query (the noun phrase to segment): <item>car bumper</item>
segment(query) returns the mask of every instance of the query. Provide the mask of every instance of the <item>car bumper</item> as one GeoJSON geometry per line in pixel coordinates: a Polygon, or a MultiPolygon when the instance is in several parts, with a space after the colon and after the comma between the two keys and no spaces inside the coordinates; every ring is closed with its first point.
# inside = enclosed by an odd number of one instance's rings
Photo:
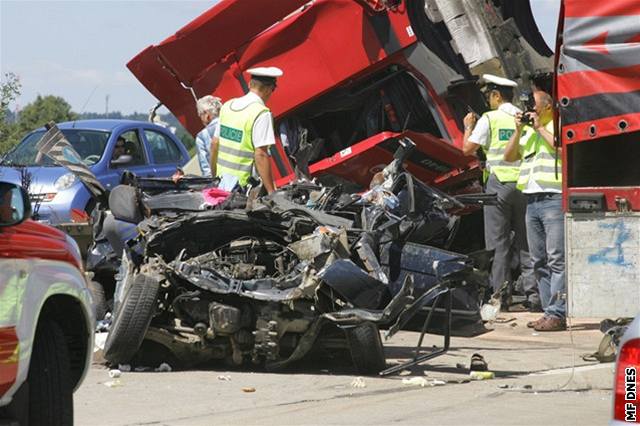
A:
{"type": "Polygon", "coordinates": [[[50,224],[66,223],[71,222],[71,213],[72,209],[84,211],[91,197],[85,187],[81,185],[77,185],[64,191],[57,192],[51,201],[43,201],[37,200],[45,197],[41,194],[36,194],[32,199],[32,206],[35,219],[50,224]],[[33,202],[34,198],[38,201],[33,202]]]}

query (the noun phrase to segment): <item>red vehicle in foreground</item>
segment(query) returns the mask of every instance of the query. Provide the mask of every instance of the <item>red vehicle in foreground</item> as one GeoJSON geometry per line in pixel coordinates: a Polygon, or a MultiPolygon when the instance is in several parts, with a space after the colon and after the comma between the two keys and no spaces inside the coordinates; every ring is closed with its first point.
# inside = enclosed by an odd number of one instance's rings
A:
{"type": "Polygon", "coordinates": [[[73,425],[73,391],[79,387],[91,363],[95,319],[90,295],[82,269],[82,261],[77,244],[64,233],[52,227],[30,220],[31,205],[27,193],[19,187],[8,183],[0,182],[0,423],[16,421],[21,425],[73,425]]]}
{"type": "Polygon", "coordinates": [[[305,141],[313,146],[309,171],[322,182],[329,184],[343,183],[349,189],[367,187],[373,175],[391,160],[396,141],[406,135],[417,144],[417,151],[409,161],[408,170],[421,180],[451,192],[460,192],[480,175],[477,160],[462,155],[462,118],[470,109],[480,113],[487,108],[476,78],[483,73],[494,73],[518,80],[528,87],[528,77],[535,69],[550,70],[552,54],[537,30],[528,2],[495,1],[455,2],[439,0],[280,0],[266,4],[249,0],[223,0],[165,40],[142,51],[126,65],[135,75],[194,135],[202,127],[196,113],[195,98],[214,93],[225,101],[248,91],[246,69],[260,66],[276,66],[284,70],[270,104],[281,138],[272,152],[273,168],[279,185],[293,180],[293,168],[289,156],[305,141]]]}

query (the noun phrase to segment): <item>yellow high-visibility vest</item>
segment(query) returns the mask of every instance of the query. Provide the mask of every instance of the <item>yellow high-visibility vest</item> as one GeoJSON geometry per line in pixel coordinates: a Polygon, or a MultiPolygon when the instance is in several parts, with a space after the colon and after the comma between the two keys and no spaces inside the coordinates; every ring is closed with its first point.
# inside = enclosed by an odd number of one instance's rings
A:
{"type": "MultiPolygon", "coordinates": [[[[521,164],[519,176],[517,184],[517,188],[521,190],[526,189],[530,179],[533,178],[543,190],[562,190],[562,161],[558,155],[556,174],[556,153],[554,148],[539,134],[531,127],[525,126],[521,140],[524,141],[523,154],[523,160],[521,164]]],[[[544,126],[548,130],[553,134],[553,121],[544,126]]]]}
{"type": "Polygon", "coordinates": [[[239,110],[232,109],[232,100],[227,102],[222,106],[219,118],[220,134],[219,138],[217,164],[217,175],[229,174],[237,177],[240,185],[245,186],[252,173],[254,162],[254,148],[252,140],[252,130],[256,119],[261,113],[270,111],[267,107],[259,102],[252,102],[244,108],[239,110]]]}
{"type": "Polygon", "coordinates": [[[495,174],[499,181],[503,183],[508,182],[517,182],[520,171],[520,162],[512,163],[504,161],[504,155],[509,139],[515,131],[515,126],[514,117],[501,110],[493,110],[485,113],[490,122],[490,144],[486,154],[487,160],[486,162],[489,172],[495,174]]]}

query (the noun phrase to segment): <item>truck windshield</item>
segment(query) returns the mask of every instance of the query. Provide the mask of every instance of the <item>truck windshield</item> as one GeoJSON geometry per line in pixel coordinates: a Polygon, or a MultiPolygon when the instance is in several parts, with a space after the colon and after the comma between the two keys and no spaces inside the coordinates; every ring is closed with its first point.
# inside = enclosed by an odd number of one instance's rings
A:
{"type": "MultiPolygon", "coordinates": [[[[110,133],[105,131],[74,129],[61,130],[86,165],[90,166],[100,161],[104,152],[110,133]]],[[[56,166],[49,157],[43,156],[40,162],[36,162],[38,152],[36,146],[39,141],[45,132],[43,131],[36,131],[28,135],[11,151],[3,158],[3,163],[10,165],[35,166],[56,166]]]]}

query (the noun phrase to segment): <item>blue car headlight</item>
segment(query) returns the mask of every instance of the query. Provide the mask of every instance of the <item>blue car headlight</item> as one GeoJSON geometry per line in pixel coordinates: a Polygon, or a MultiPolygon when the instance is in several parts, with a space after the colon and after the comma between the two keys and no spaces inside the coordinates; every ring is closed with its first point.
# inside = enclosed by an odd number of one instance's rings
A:
{"type": "Polygon", "coordinates": [[[65,190],[69,188],[75,184],[77,180],[76,176],[72,173],[68,173],[59,177],[54,184],[54,187],[59,191],[65,190]]]}

